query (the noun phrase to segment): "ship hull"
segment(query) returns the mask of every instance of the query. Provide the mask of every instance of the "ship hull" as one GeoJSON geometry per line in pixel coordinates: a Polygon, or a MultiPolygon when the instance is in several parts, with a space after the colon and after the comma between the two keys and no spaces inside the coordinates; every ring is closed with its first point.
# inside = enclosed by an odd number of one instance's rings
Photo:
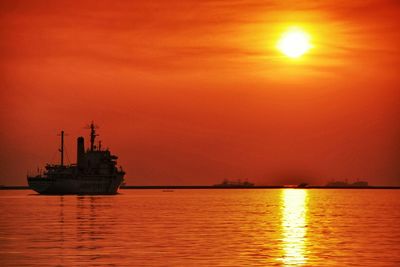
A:
{"type": "Polygon", "coordinates": [[[67,194],[86,195],[109,195],[116,194],[119,188],[123,181],[123,175],[110,176],[89,176],[67,177],[50,177],[46,178],[34,177],[28,177],[28,183],[30,188],[40,194],[51,195],[63,195],[67,194]]]}

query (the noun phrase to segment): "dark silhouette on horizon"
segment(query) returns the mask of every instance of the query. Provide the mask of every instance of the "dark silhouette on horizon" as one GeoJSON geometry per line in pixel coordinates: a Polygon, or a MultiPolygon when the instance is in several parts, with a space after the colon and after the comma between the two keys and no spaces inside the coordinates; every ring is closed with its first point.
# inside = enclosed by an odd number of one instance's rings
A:
{"type": "Polygon", "coordinates": [[[101,141],[96,147],[95,143],[97,126],[93,122],[89,125],[90,133],[90,148],[85,152],[84,137],[77,137],[77,164],[64,165],[64,131],[61,131],[60,160],[60,164],[47,164],[45,167],[45,172],[32,176],[27,177],[28,183],[30,188],[41,194],[53,194],[57,195],[68,194],[116,194],[120,186],[123,182],[125,173],[121,167],[117,167],[116,156],[111,154],[108,149],[104,150],[101,149],[101,141]]]}

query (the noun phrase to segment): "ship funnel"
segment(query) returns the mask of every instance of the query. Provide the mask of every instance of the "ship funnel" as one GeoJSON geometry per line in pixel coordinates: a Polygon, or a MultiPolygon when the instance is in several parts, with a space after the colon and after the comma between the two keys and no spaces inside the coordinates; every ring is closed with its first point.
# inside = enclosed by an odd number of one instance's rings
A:
{"type": "Polygon", "coordinates": [[[84,163],[85,148],[84,147],[84,138],[82,137],[78,137],[77,140],[77,166],[79,167],[83,167],[84,163]]]}

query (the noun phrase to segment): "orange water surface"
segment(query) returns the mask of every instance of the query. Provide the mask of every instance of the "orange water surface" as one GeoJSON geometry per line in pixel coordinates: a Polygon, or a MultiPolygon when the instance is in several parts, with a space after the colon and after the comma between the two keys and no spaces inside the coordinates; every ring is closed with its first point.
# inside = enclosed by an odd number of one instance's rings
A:
{"type": "Polygon", "coordinates": [[[233,189],[201,190],[175,190],[169,193],[158,190],[121,190],[118,196],[47,196],[37,195],[28,190],[0,190],[0,266],[400,266],[400,190],[392,190],[252,189],[245,190],[233,189]]]}

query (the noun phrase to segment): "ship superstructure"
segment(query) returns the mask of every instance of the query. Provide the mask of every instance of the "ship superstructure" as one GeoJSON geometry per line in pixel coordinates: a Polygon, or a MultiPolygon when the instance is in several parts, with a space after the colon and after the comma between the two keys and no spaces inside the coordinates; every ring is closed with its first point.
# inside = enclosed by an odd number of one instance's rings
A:
{"type": "Polygon", "coordinates": [[[77,137],[77,160],[76,164],[64,165],[64,132],[61,130],[60,164],[46,164],[44,172],[36,175],[27,177],[28,183],[31,189],[41,194],[54,194],[58,195],[63,194],[116,194],[120,186],[123,182],[123,178],[125,174],[121,167],[117,167],[117,156],[111,154],[108,149],[103,150],[99,141],[96,147],[95,140],[97,136],[95,124],[93,122],[89,125],[90,133],[90,147],[85,151],[84,137],[77,137]]]}

